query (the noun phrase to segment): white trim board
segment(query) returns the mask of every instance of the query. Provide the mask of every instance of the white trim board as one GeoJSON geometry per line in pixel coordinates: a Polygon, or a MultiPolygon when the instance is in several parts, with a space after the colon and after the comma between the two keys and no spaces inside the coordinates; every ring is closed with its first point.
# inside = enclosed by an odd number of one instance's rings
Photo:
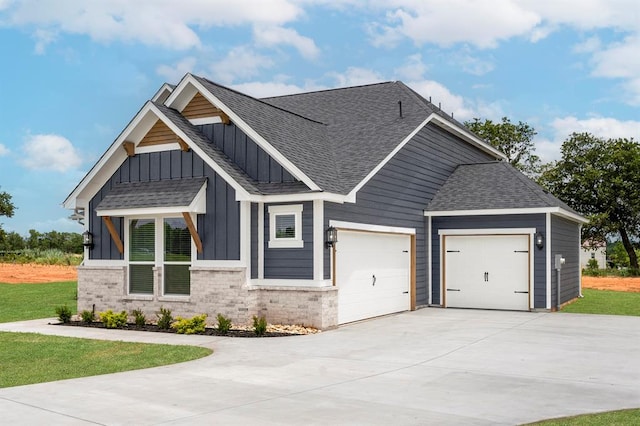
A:
{"type": "Polygon", "coordinates": [[[535,214],[545,214],[550,213],[565,217],[573,221],[580,223],[588,223],[588,220],[581,216],[568,211],[559,207],[537,207],[535,208],[500,209],[468,210],[434,211],[428,211],[426,210],[423,212],[424,216],[438,217],[447,216],[475,216],[498,215],[535,214]]]}
{"type": "Polygon", "coordinates": [[[523,234],[534,235],[536,232],[536,228],[493,228],[479,229],[473,228],[475,229],[438,229],[438,235],[508,235],[523,234]]]}
{"type": "Polygon", "coordinates": [[[179,111],[187,105],[174,105],[182,91],[188,89],[189,84],[212,104],[229,116],[230,120],[234,123],[249,137],[260,146],[276,161],[286,170],[313,190],[318,191],[322,189],[314,183],[311,179],[259,134],[253,129],[232,110],[219,99],[211,93],[191,74],[187,74],[181,81],[166,101],[165,104],[170,107],[177,107],[179,111]]]}
{"type": "Polygon", "coordinates": [[[405,228],[401,227],[385,226],[361,223],[350,222],[342,221],[330,220],[328,225],[339,229],[350,230],[373,232],[381,233],[398,234],[402,234],[415,235],[416,232],[415,228],[405,228]]]}

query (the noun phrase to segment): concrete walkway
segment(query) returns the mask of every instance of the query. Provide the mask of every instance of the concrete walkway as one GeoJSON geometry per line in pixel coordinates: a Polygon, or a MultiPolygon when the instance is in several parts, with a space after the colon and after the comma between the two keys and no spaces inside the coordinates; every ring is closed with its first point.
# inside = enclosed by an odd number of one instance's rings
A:
{"type": "Polygon", "coordinates": [[[441,424],[517,424],[546,418],[617,409],[640,407],[640,317],[482,311],[430,308],[344,326],[318,335],[263,339],[248,339],[192,336],[51,326],[45,320],[0,324],[0,331],[27,331],[95,338],[198,345],[214,348],[213,356],[186,363],[130,372],[10,388],[0,389],[0,411],[3,424],[54,424],[58,425],[117,424],[154,425],[231,424],[256,425],[299,424],[364,424],[368,425],[441,424]]]}

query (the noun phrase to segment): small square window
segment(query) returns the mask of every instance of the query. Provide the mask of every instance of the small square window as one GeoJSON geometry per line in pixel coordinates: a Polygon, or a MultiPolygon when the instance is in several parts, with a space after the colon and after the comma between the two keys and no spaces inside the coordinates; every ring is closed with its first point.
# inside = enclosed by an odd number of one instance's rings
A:
{"type": "Polygon", "coordinates": [[[268,206],[269,218],[270,238],[268,244],[268,248],[300,248],[304,246],[302,238],[302,205],[287,205],[283,206],[268,206]]]}

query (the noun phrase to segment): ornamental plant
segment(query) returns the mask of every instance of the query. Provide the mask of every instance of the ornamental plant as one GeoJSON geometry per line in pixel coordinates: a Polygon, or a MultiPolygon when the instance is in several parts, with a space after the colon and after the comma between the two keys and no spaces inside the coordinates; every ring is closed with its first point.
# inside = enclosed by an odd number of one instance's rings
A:
{"type": "Polygon", "coordinates": [[[232,326],[232,322],[230,319],[219,313],[217,316],[217,322],[218,324],[217,329],[220,334],[226,335],[230,330],[232,326]]]}
{"type": "Polygon", "coordinates": [[[171,328],[175,330],[179,334],[190,334],[203,333],[205,330],[207,314],[200,314],[202,315],[197,315],[189,319],[180,317],[176,317],[176,320],[171,324],[171,328]]]}
{"type": "Polygon", "coordinates": [[[263,316],[259,317],[255,316],[253,316],[253,323],[254,331],[257,336],[263,336],[266,332],[267,326],[267,322],[265,317],[263,316]]]}
{"type": "Polygon", "coordinates": [[[158,318],[157,323],[157,327],[162,330],[167,330],[170,328],[173,321],[172,310],[161,307],[158,313],[156,314],[158,318]]]}
{"type": "Polygon", "coordinates": [[[67,305],[62,305],[64,306],[59,306],[55,308],[56,315],[57,315],[59,320],[63,323],[69,323],[71,319],[72,315],[72,311],[71,310],[67,305]]]}
{"type": "Polygon", "coordinates": [[[115,313],[111,310],[107,310],[99,314],[100,320],[104,324],[106,328],[124,328],[127,324],[127,312],[123,310],[119,313],[115,313]]]}

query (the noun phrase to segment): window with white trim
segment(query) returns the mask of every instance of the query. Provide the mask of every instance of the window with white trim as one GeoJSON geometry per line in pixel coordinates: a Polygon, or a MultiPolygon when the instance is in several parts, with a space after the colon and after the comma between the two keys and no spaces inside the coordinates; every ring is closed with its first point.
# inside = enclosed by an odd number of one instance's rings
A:
{"type": "Polygon", "coordinates": [[[154,294],[154,268],[159,268],[163,278],[161,288],[162,295],[175,296],[190,296],[190,268],[192,260],[192,239],[184,218],[164,217],[129,219],[128,257],[129,263],[129,294],[150,295],[154,294]]]}
{"type": "Polygon", "coordinates": [[[268,207],[269,217],[269,233],[270,237],[268,243],[268,248],[301,248],[305,245],[302,236],[302,218],[303,204],[295,205],[281,205],[268,207]]]}

